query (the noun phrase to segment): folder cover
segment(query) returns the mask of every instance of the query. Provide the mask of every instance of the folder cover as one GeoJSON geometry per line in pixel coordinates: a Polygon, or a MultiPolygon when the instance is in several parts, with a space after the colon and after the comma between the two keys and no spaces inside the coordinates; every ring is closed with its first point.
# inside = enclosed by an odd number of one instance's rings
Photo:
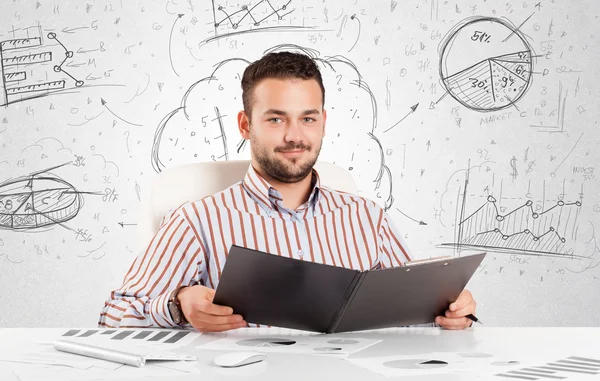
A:
{"type": "Polygon", "coordinates": [[[329,333],[375,329],[433,322],[436,316],[442,315],[465,287],[486,254],[484,253],[399,267],[362,271],[354,270],[278,256],[232,244],[216,292],[213,303],[234,308],[234,313],[242,315],[247,322],[316,332],[329,333]]]}

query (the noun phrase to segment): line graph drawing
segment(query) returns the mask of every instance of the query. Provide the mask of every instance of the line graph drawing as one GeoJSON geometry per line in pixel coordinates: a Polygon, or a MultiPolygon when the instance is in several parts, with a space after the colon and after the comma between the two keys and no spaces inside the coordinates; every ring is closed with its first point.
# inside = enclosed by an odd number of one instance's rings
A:
{"type": "Polygon", "coordinates": [[[198,48],[210,42],[229,37],[237,36],[248,33],[267,32],[303,32],[315,30],[314,26],[306,25],[311,20],[316,20],[316,15],[309,16],[307,12],[314,10],[313,7],[301,7],[298,11],[293,7],[292,0],[255,0],[243,5],[225,0],[218,1],[212,0],[212,23],[213,29],[210,36],[199,43],[198,48]],[[299,11],[303,14],[296,15],[299,11]],[[294,17],[289,16],[294,13],[294,17]]]}
{"type": "Polygon", "coordinates": [[[441,45],[440,54],[439,72],[444,88],[455,100],[471,110],[482,112],[498,111],[513,106],[526,94],[531,86],[535,55],[532,48],[522,33],[508,22],[499,18],[478,17],[466,19],[451,30],[441,45]]]}
{"type": "Polygon", "coordinates": [[[63,44],[54,32],[47,33],[45,41],[41,26],[22,29],[22,35],[18,36],[14,29],[12,39],[0,40],[0,86],[3,98],[0,102],[0,106],[7,106],[13,103],[49,95],[55,92],[83,86],[84,81],[79,80],[69,73],[63,66],[67,60],[73,57],[74,53],[63,44]],[[64,57],[60,63],[52,66],[52,71],[57,74],[49,75],[50,71],[45,68],[56,59],[55,46],[60,46],[64,57]],[[49,41],[57,42],[53,46],[49,41]],[[61,77],[58,72],[65,75],[61,77]]]}
{"type": "Polygon", "coordinates": [[[469,180],[469,172],[467,171],[464,187],[460,187],[457,198],[463,201],[457,203],[457,213],[459,217],[456,228],[456,237],[454,243],[443,243],[441,247],[452,247],[456,249],[480,249],[500,253],[511,253],[515,254],[572,258],[582,259],[587,257],[578,255],[574,253],[575,238],[583,197],[583,190],[579,195],[580,199],[576,201],[566,201],[559,199],[550,206],[546,206],[547,201],[541,203],[529,200],[507,212],[505,207],[500,207],[498,199],[493,194],[488,195],[484,203],[467,216],[467,191],[469,180]]]}
{"type": "Polygon", "coordinates": [[[288,6],[292,0],[288,0],[276,9],[273,5],[271,0],[262,0],[251,6],[243,5],[238,10],[229,14],[224,5],[218,5],[215,12],[215,6],[213,0],[213,10],[214,24],[215,28],[218,28],[225,23],[233,29],[237,29],[246,17],[252,20],[252,25],[258,27],[264,22],[270,19],[276,19],[280,22],[286,16],[292,13],[294,10],[289,10],[288,6]],[[217,19],[219,16],[223,17],[218,22],[217,19]],[[261,17],[257,15],[261,13],[261,17]]]}

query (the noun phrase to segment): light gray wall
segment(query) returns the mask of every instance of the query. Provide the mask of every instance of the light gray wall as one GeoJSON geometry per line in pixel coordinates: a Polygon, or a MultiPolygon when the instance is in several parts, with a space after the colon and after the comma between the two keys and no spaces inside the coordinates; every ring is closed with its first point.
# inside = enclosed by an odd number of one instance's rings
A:
{"type": "Polygon", "coordinates": [[[600,162],[598,90],[598,11],[593,2],[509,2],[439,1],[387,1],[276,0],[247,2],[252,14],[247,14],[233,1],[44,1],[34,2],[3,1],[0,19],[3,71],[0,116],[0,188],[0,326],[94,326],[105,297],[119,285],[135,253],[135,224],[139,206],[156,171],[183,162],[250,158],[247,146],[238,153],[239,136],[235,119],[242,102],[239,80],[248,61],[256,60],[268,49],[298,49],[321,59],[329,120],[321,158],[350,168],[363,194],[385,206],[417,256],[460,255],[463,248],[490,253],[469,285],[478,302],[478,315],[486,324],[499,326],[596,325],[600,322],[600,191],[596,167],[600,162]],[[39,91],[45,86],[64,87],[58,91],[39,91]]]}

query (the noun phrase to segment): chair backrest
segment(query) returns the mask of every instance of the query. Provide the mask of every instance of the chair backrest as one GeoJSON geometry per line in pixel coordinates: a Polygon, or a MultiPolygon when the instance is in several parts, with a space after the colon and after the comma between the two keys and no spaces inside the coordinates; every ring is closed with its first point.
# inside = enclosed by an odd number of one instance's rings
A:
{"type": "MultiPolygon", "coordinates": [[[[167,168],[157,176],[142,202],[138,220],[137,233],[137,248],[144,248],[158,231],[162,218],[171,210],[188,201],[195,201],[219,192],[244,179],[250,164],[250,160],[235,160],[233,161],[216,161],[188,164],[167,168]]],[[[352,176],[349,171],[338,165],[326,162],[317,162],[315,168],[319,174],[322,185],[341,191],[357,195],[358,191],[352,176]]]]}

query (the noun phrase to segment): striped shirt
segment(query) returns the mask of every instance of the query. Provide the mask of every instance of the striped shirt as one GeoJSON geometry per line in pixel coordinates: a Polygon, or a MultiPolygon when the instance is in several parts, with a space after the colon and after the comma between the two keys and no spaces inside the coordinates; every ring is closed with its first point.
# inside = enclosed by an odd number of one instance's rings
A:
{"type": "Polygon", "coordinates": [[[284,207],[281,194],[254,170],[251,164],[243,180],[216,194],[195,202],[187,202],[164,217],[159,230],[145,250],[136,257],[126,275],[122,286],[112,292],[100,314],[99,325],[103,327],[175,327],[167,308],[169,293],[179,286],[200,284],[216,290],[230,248],[233,244],[281,256],[347,268],[362,270],[401,266],[410,258],[406,245],[387,214],[377,203],[359,196],[334,190],[320,184],[318,173],[313,169],[311,192],[308,201],[295,210],[284,207]]]}

